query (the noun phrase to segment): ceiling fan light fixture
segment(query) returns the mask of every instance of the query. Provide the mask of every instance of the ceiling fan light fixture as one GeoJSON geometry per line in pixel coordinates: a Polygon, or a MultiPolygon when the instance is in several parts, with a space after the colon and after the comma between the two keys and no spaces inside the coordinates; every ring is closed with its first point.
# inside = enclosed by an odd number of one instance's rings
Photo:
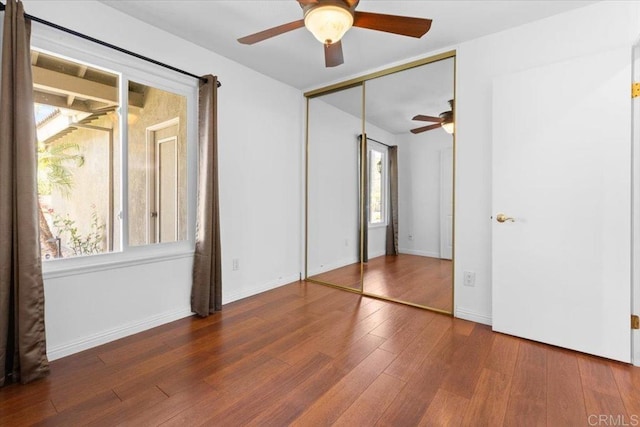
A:
{"type": "Polygon", "coordinates": [[[453,134],[455,129],[453,118],[453,109],[454,107],[453,100],[450,100],[449,103],[451,107],[451,110],[442,113],[438,116],[444,121],[441,124],[442,128],[449,134],[453,134]]]}
{"type": "Polygon", "coordinates": [[[353,25],[353,16],[352,12],[345,8],[335,5],[321,5],[311,9],[305,14],[304,21],[306,27],[321,43],[329,45],[338,42],[353,25]]]}
{"type": "Polygon", "coordinates": [[[453,134],[455,129],[454,122],[452,121],[450,122],[443,122],[441,125],[444,130],[449,134],[453,134]]]}

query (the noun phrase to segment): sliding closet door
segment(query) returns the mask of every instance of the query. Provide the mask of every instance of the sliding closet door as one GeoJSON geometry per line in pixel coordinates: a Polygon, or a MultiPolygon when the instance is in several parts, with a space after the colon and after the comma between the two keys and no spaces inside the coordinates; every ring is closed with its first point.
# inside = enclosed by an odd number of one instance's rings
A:
{"type": "Polygon", "coordinates": [[[361,194],[359,163],[360,144],[358,136],[362,133],[362,85],[354,87],[308,99],[307,172],[307,264],[306,277],[310,280],[361,291],[361,194]]]}

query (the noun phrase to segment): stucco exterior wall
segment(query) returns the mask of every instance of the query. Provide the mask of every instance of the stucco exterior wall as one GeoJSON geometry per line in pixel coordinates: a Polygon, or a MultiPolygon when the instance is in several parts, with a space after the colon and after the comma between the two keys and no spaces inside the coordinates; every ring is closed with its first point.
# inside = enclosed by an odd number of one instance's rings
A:
{"type": "Polygon", "coordinates": [[[186,98],[175,94],[147,86],[145,89],[144,106],[142,110],[131,108],[129,136],[129,245],[140,245],[149,243],[147,236],[149,214],[152,210],[147,204],[147,171],[152,165],[147,166],[148,146],[148,136],[147,129],[172,119],[178,118],[178,236],[178,240],[186,239],[187,208],[186,177],[186,98]]]}

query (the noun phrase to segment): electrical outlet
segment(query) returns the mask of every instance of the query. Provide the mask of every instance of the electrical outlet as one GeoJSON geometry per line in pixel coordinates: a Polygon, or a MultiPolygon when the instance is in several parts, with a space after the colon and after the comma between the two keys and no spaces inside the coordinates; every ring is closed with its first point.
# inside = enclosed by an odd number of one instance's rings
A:
{"type": "Polygon", "coordinates": [[[348,247],[349,245],[349,239],[345,239],[345,246],[348,247]]]}
{"type": "Polygon", "coordinates": [[[464,274],[463,278],[464,284],[465,286],[474,287],[475,285],[475,272],[467,271],[465,271],[464,274]]]}
{"type": "Polygon", "coordinates": [[[232,260],[232,270],[234,271],[238,271],[240,267],[239,264],[239,258],[238,260],[237,258],[232,260]]]}
{"type": "Polygon", "coordinates": [[[408,240],[411,241],[413,241],[413,235],[411,234],[408,235],[408,240]]]}

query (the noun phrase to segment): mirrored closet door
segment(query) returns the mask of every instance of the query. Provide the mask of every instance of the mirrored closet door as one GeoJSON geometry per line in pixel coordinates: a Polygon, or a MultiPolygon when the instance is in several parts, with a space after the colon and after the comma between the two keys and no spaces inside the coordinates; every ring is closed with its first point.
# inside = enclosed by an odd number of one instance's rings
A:
{"type": "Polygon", "coordinates": [[[454,105],[454,58],[448,58],[366,81],[366,128],[369,169],[366,199],[368,226],[368,260],[364,264],[363,289],[365,293],[401,302],[451,313],[453,298],[452,266],[453,216],[453,136],[443,125],[454,105]]]}
{"type": "Polygon", "coordinates": [[[307,142],[306,279],[341,287],[366,295],[451,314],[453,310],[453,259],[455,132],[455,51],[442,54],[307,93],[307,142]]]}
{"type": "Polygon", "coordinates": [[[307,136],[307,278],[313,281],[361,291],[361,209],[360,136],[363,131],[363,86],[359,85],[308,99],[307,136]]]}

